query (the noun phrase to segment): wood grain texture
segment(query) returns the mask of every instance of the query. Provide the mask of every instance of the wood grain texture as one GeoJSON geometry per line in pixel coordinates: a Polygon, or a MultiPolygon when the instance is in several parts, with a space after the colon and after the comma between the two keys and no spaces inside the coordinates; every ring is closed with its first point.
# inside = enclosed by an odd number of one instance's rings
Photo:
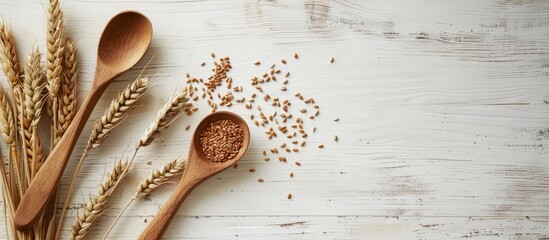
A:
{"type": "MultiPolygon", "coordinates": [[[[99,179],[128,146],[134,143],[176,86],[182,86],[185,73],[207,77],[211,52],[231,58],[231,76],[246,86],[251,76],[263,73],[252,63],[257,60],[267,64],[285,58],[290,62],[282,70],[291,72],[288,98],[298,91],[307,96],[314,96],[322,112],[315,122],[318,132],[308,140],[311,147],[322,142],[326,149],[306,148],[295,156],[302,163],[302,167],[262,161],[261,151],[274,145],[259,128],[251,127],[252,142],[238,168],[228,170],[205,182],[185,202],[165,236],[166,239],[539,239],[548,238],[549,204],[549,54],[549,3],[539,0],[434,1],[340,0],[261,0],[231,1],[227,0],[123,1],[64,1],[65,20],[70,35],[78,42],[81,68],[79,93],[81,97],[90,90],[97,44],[102,28],[110,16],[121,10],[132,9],[145,13],[152,21],[155,31],[150,51],[143,59],[148,60],[156,53],[146,72],[156,75],[139,111],[135,111],[99,151],[92,152],[84,168],[65,225],[66,236],[80,203],[94,190],[99,179]],[[299,60],[292,60],[293,52],[299,52],[299,60]],[[339,136],[338,144],[331,141],[334,134],[339,136]],[[336,62],[328,64],[332,55],[336,62]],[[208,67],[199,66],[206,60],[208,67]],[[257,178],[266,179],[262,185],[257,178]],[[292,200],[285,199],[292,192],[292,200]]],[[[108,226],[124,203],[133,195],[135,187],[150,169],[186,154],[193,128],[208,111],[204,103],[196,115],[181,118],[153,145],[139,153],[135,168],[118,192],[112,196],[110,208],[89,236],[99,236],[108,226]],[[183,130],[190,123],[192,131],[183,130]],[[145,164],[152,159],[153,167],[145,164]]],[[[44,9],[39,1],[0,1],[0,10],[11,21],[20,52],[28,52],[35,42],[44,49],[44,9]]],[[[114,239],[135,239],[166,200],[175,186],[167,186],[146,199],[133,204],[110,235],[114,239]]],[[[146,60],[112,84],[98,105],[73,152],[82,152],[93,119],[99,116],[112,97],[139,73],[146,60]]],[[[230,108],[247,118],[245,107],[230,108]]],[[[76,153],[66,169],[75,169],[76,153]]],[[[64,190],[69,176],[63,176],[64,190]]]]}

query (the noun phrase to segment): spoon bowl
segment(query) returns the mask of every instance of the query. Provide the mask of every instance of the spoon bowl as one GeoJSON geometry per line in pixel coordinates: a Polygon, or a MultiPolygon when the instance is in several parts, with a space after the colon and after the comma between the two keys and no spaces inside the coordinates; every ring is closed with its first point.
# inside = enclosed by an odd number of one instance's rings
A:
{"type": "Polygon", "coordinates": [[[174,192],[153,219],[147,226],[138,239],[141,240],[159,240],[162,236],[171,221],[176,214],[178,209],[186,198],[198,185],[214,175],[228,168],[238,162],[245,153],[248,147],[250,140],[250,134],[249,127],[243,119],[234,113],[223,111],[210,114],[197,126],[192,139],[188,158],[182,178],[174,192]],[[201,133],[207,128],[209,124],[221,120],[229,120],[238,125],[243,133],[243,139],[242,146],[237,155],[232,159],[222,162],[213,162],[206,158],[201,147],[200,138],[201,133]]]}
{"type": "Polygon", "coordinates": [[[152,26],[148,18],[140,13],[131,11],[127,11],[114,16],[109,22],[105,28],[101,37],[98,47],[98,53],[97,58],[103,65],[112,69],[121,72],[125,71],[135,65],[142,57],[150,44],[152,37],[152,26]],[[133,49],[133,51],[127,51],[127,49],[133,49]]]}
{"type": "MultiPolygon", "coordinates": [[[[56,147],[51,151],[48,157],[34,177],[27,190],[23,196],[14,216],[14,227],[19,230],[24,230],[32,226],[44,210],[46,205],[53,194],[66,166],[76,142],[84,126],[97,102],[107,87],[114,79],[137,63],[149,47],[152,37],[152,26],[149,20],[139,12],[127,11],[118,14],[109,21],[102,34],[98,48],[98,54],[95,75],[91,90],[63,136],[57,143],[56,147]]],[[[79,167],[77,167],[74,177],[78,174],[79,167]]],[[[67,200],[71,194],[71,190],[68,191],[67,200]]],[[[63,218],[64,210],[59,218],[63,218]]],[[[73,177],[72,186],[75,178],[73,177]]]]}

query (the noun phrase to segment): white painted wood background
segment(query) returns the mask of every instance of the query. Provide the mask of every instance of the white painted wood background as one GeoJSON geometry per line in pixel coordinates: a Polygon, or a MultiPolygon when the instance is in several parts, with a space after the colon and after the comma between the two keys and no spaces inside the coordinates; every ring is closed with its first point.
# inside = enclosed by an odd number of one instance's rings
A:
{"type": "MultiPolygon", "coordinates": [[[[165,235],[165,239],[365,239],[549,239],[549,2],[542,0],[389,1],[343,0],[258,0],[236,1],[163,0],[151,1],[65,0],[63,5],[68,33],[78,42],[81,73],[79,89],[82,97],[90,89],[98,38],[109,16],[126,9],[139,10],[149,16],[154,26],[154,40],[145,60],[157,53],[147,71],[157,74],[140,110],[134,111],[104,146],[92,153],[83,170],[66,224],[66,236],[81,203],[92,193],[106,170],[138,139],[158,108],[176,86],[184,86],[184,73],[207,77],[207,69],[199,66],[202,61],[211,62],[210,52],[231,57],[235,82],[247,85],[250,77],[263,69],[252,65],[253,61],[275,62],[284,57],[290,62],[283,68],[291,72],[288,96],[298,91],[315,98],[321,106],[321,115],[315,123],[319,130],[310,140],[311,145],[325,143],[324,151],[309,147],[294,157],[304,163],[302,167],[262,161],[260,152],[277,142],[266,140],[261,129],[253,127],[251,148],[237,169],[231,169],[204,183],[186,201],[165,235]],[[337,144],[331,140],[335,133],[341,138],[337,144]],[[291,59],[294,52],[301,54],[298,61],[291,59]],[[332,55],[336,58],[334,64],[327,63],[332,55]],[[288,177],[290,171],[296,172],[293,180],[288,177]],[[285,199],[288,192],[295,197],[291,200],[285,199]],[[256,183],[260,176],[266,183],[256,183]],[[342,120],[338,123],[331,121],[337,117],[342,120]],[[258,170],[249,174],[249,168],[258,170]]],[[[90,235],[90,240],[98,238],[134,191],[136,183],[152,168],[186,154],[191,134],[183,129],[189,123],[194,127],[207,110],[203,104],[199,114],[181,118],[161,140],[139,153],[135,170],[113,198],[107,211],[90,235]]],[[[36,45],[44,49],[45,3],[38,0],[22,1],[2,0],[0,4],[1,15],[11,21],[21,56],[36,45]]],[[[168,197],[172,185],[152,195],[150,199],[136,201],[117,225],[111,239],[135,239],[168,197]]],[[[68,170],[72,170],[84,146],[92,121],[100,115],[116,93],[137,76],[144,65],[143,60],[135,69],[120,77],[109,89],[96,108],[77,146],[68,170]]],[[[249,115],[242,106],[231,110],[249,115]]]]}

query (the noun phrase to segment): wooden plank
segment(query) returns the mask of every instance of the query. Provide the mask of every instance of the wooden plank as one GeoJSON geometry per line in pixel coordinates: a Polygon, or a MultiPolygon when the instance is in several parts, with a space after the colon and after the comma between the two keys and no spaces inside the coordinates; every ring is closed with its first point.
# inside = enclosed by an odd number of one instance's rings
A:
{"type": "MultiPolygon", "coordinates": [[[[250,95],[249,78],[262,74],[271,62],[290,74],[287,93],[270,94],[291,100],[296,92],[315,98],[321,107],[321,114],[313,123],[319,131],[308,139],[308,147],[298,154],[288,154],[289,164],[261,161],[261,151],[283,143],[283,139],[266,140],[262,129],[252,127],[253,144],[237,169],[232,169],[205,183],[184,204],[167,237],[171,239],[445,239],[465,238],[486,239],[548,239],[547,225],[549,218],[549,167],[547,163],[549,83],[549,5],[544,1],[497,0],[489,1],[373,1],[346,0],[208,1],[150,1],[146,2],[93,0],[63,2],[69,32],[79,43],[81,70],[80,95],[87,94],[93,74],[97,39],[106,20],[121,9],[136,9],[148,15],[154,24],[155,34],[151,50],[137,68],[120,77],[107,92],[96,108],[74,151],[73,159],[67,169],[72,170],[85,144],[92,120],[100,115],[117,92],[137,76],[148,60],[156,53],[147,70],[154,77],[151,90],[143,99],[143,106],[132,114],[100,150],[92,152],[84,168],[65,227],[68,231],[81,202],[94,192],[99,179],[125,151],[133,146],[158,109],[175,87],[183,86],[185,73],[207,78],[211,64],[210,52],[231,57],[233,81],[244,86],[245,97],[250,95]],[[295,159],[302,163],[301,168],[291,164],[295,159]],[[321,143],[327,146],[322,150],[313,147],[321,143]],[[299,61],[292,58],[294,52],[300,53],[299,61]],[[287,193],[294,194],[291,202],[286,199],[287,193]],[[288,61],[287,65],[279,64],[282,57],[288,61]],[[339,135],[339,142],[333,142],[333,135],[339,135]],[[259,67],[252,64],[257,60],[263,62],[259,67]],[[257,178],[266,179],[262,185],[257,178]]],[[[153,145],[140,152],[134,169],[120,191],[113,196],[110,207],[92,234],[99,236],[133,192],[136,185],[151,169],[186,153],[191,132],[208,109],[202,104],[198,115],[182,118],[153,145]],[[186,124],[191,124],[191,131],[185,133],[186,124]]],[[[0,9],[9,15],[21,54],[28,52],[34,43],[44,49],[44,3],[0,1],[0,9]]],[[[138,201],[129,208],[113,236],[117,239],[134,239],[167,198],[173,186],[167,186],[148,199],[138,201]]],[[[248,118],[250,113],[241,105],[230,108],[248,118]]],[[[63,178],[62,192],[66,190],[69,175],[63,178]]]]}

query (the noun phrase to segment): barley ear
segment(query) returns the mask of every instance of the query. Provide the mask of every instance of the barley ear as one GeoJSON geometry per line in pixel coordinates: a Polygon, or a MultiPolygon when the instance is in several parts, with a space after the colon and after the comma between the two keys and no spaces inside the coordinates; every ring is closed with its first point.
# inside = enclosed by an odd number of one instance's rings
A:
{"type": "Polygon", "coordinates": [[[150,81],[148,78],[138,78],[130,85],[126,89],[119,93],[117,98],[112,101],[110,105],[100,119],[96,120],[92,129],[92,132],[90,136],[86,150],[90,150],[99,146],[103,143],[113,129],[125,119],[129,111],[134,108],[134,105],[146,90],[150,81]]]}
{"type": "Polygon", "coordinates": [[[151,144],[154,139],[158,137],[162,130],[166,128],[182,113],[181,111],[185,106],[188,100],[187,95],[189,87],[184,87],[179,91],[174,94],[164,106],[160,109],[155,118],[151,124],[146,130],[144,134],[141,138],[137,148],[151,144]]]}

